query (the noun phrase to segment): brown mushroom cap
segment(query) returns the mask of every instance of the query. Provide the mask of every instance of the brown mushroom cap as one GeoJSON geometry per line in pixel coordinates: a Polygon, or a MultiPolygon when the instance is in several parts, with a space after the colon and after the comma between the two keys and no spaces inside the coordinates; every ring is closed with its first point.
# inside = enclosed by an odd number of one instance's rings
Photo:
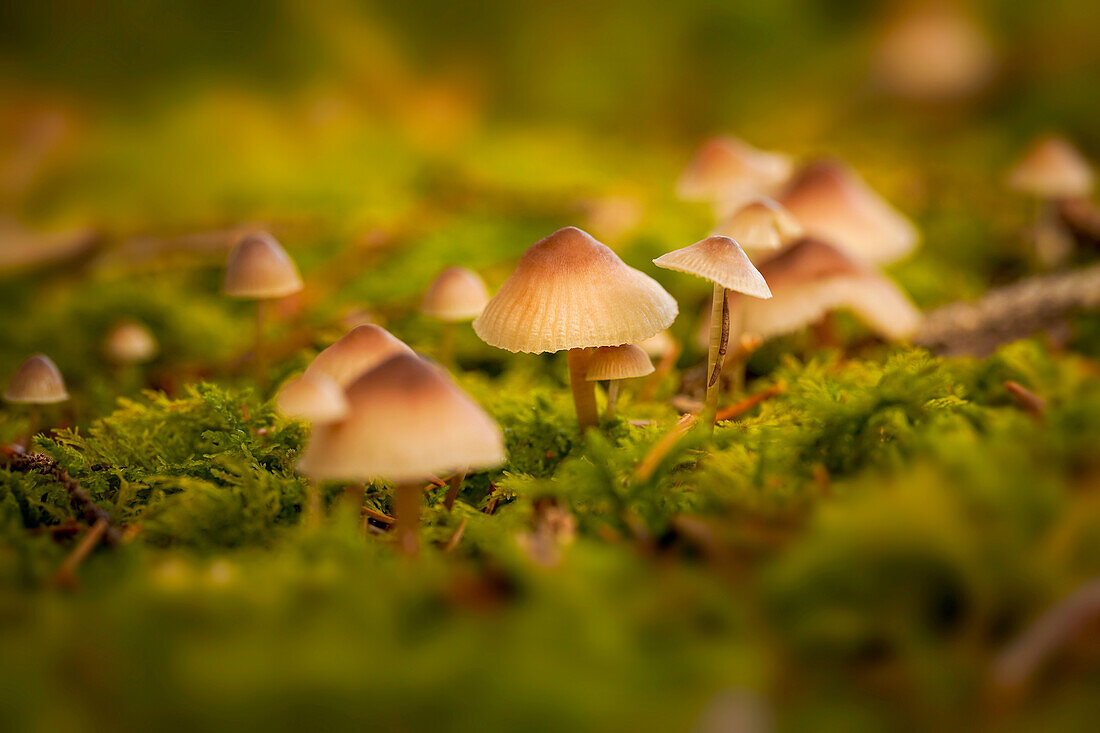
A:
{"type": "Polygon", "coordinates": [[[488,344],[513,352],[539,353],[635,342],[648,337],[670,325],[677,313],[677,303],[654,279],[628,266],[610,249],[579,229],[567,226],[533,245],[521,257],[515,270],[473,324],[475,332],[488,344]]]}
{"type": "Polygon", "coordinates": [[[872,57],[872,81],[885,92],[906,99],[937,101],[963,98],[981,90],[993,78],[997,64],[996,54],[987,35],[974,19],[963,13],[956,2],[913,2],[890,23],[872,57]]]}
{"type": "Polygon", "coordinates": [[[659,267],[698,276],[715,283],[727,289],[759,298],[771,298],[768,284],[737,242],[726,236],[712,236],[690,246],[664,254],[653,261],[659,267]]]}
{"type": "Polygon", "coordinates": [[[807,235],[822,238],[867,262],[882,264],[899,260],[914,251],[920,237],[914,225],[874,191],[847,165],[837,160],[826,159],[814,162],[801,171],[776,198],[800,222],[807,235]]]}
{"type": "Polygon", "coordinates": [[[12,403],[49,404],[65,401],[70,397],[62,376],[56,365],[44,354],[35,354],[28,358],[17,370],[3,396],[5,401],[12,403]]]}
{"type": "Polygon", "coordinates": [[[730,237],[746,250],[775,250],[803,234],[801,224],[783,206],[771,199],[759,196],[720,221],[713,231],[713,235],[730,237]]]}
{"type": "Polygon", "coordinates": [[[431,284],[422,301],[421,310],[424,314],[448,322],[458,322],[474,319],[480,314],[490,298],[485,283],[477,273],[466,268],[456,266],[445,269],[431,284]]]}
{"type": "Polygon", "coordinates": [[[306,369],[306,374],[324,374],[337,383],[341,388],[345,388],[361,374],[398,353],[413,353],[410,347],[379,326],[372,324],[366,324],[352,329],[346,335],[323,350],[306,369]]]}
{"type": "Polygon", "coordinates": [[[682,199],[697,201],[722,201],[737,197],[742,201],[748,197],[767,192],[787,179],[791,172],[791,161],[787,156],[777,153],[762,151],[739,139],[729,136],[711,138],[699,149],[689,163],[677,184],[677,193],[682,199]]]}
{"type": "Polygon", "coordinates": [[[1057,136],[1049,136],[1035,142],[1009,173],[1008,183],[1011,188],[1043,199],[1079,198],[1089,195],[1093,189],[1094,174],[1087,160],[1068,140],[1057,136]]]}
{"type": "Polygon", "coordinates": [[[117,324],[108,334],[104,346],[107,355],[112,361],[122,364],[134,364],[141,363],[151,360],[157,353],[159,348],[156,338],[146,326],[136,321],[128,321],[117,324]]]}
{"type": "Polygon", "coordinates": [[[589,357],[586,374],[586,381],[614,380],[634,378],[649,375],[655,370],[649,357],[643,349],[636,345],[626,344],[627,345],[600,347],[595,349],[589,357]]]}
{"type": "Polygon", "coordinates": [[[283,297],[301,291],[303,284],[296,266],[284,249],[271,235],[263,232],[254,232],[241,239],[231,251],[228,259],[224,283],[225,293],[233,297],[263,299],[283,297]]]}
{"type": "Polygon", "coordinates": [[[742,300],[734,306],[743,310],[743,331],[767,338],[795,331],[818,320],[831,310],[849,308],[876,333],[887,339],[904,339],[916,331],[920,324],[921,314],[902,291],[888,278],[822,240],[803,237],[760,265],[760,269],[771,285],[774,298],[768,301],[742,300]]]}
{"type": "Polygon", "coordinates": [[[348,404],[342,388],[330,377],[320,372],[304,374],[285,383],[276,396],[276,406],[281,413],[289,417],[303,419],[315,424],[324,424],[342,419],[348,414],[348,404]]]}
{"type": "Polygon", "coordinates": [[[359,481],[385,478],[400,483],[423,479],[431,475],[467,468],[475,470],[501,465],[505,458],[502,432],[495,421],[439,368],[412,354],[398,354],[362,375],[347,389],[348,415],[344,420],[315,428],[299,466],[300,470],[314,478],[359,481]]]}

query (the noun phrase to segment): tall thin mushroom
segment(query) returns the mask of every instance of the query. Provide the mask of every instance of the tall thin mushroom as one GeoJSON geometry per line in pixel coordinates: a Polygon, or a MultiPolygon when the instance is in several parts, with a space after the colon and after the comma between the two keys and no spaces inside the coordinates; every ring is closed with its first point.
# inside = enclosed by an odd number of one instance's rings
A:
{"type": "Polygon", "coordinates": [[[423,497],[423,484],[430,476],[467,467],[477,470],[499,466],[505,459],[502,431],[493,419],[438,367],[412,354],[398,354],[359,376],[345,391],[349,408],[347,418],[315,428],[298,468],[315,480],[338,480],[363,481],[386,479],[394,482],[395,535],[399,548],[408,555],[418,552],[418,519],[423,497]]]}
{"type": "Polygon", "coordinates": [[[475,271],[458,266],[445,269],[433,282],[425,294],[421,304],[421,312],[444,323],[444,330],[438,354],[440,362],[449,368],[453,365],[456,324],[466,321],[470,321],[480,315],[489,299],[487,287],[481,277],[475,271]]]}
{"type": "Polygon", "coordinates": [[[35,354],[24,361],[13,376],[2,398],[9,403],[30,405],[26,446],[29,451],[31,442],[38,429],[40,406],[67,401],[70,397],[60,371],[51,359],[43,354],[35,354]]]}
{"type": "Polygon", "coordinates": [[[271,235],[264,232],[255,232],[247,235],[238,242],[229,254],[224,281],[224,292],[232,297],[256,300],[255,368],[258,382],[263,385],[266,380],[265,364],[263,354],[263,342],[267,301],[287,296],[302,290],[303,283],[296,266],[284,249],[271,235]]]}
{"type": "Polygon", "coordinates": [[[513,352],[538,353],[567,351],[573,396],[581,431],[599,424],[593,384],[586,381],[588,348],[638,342],[668,327],[679,312],[675,301],[654,279],[626,265],[613,251],[578,228],[566,227],[532,245],[523,255],[513,273],[474,322],[474,330],[486,343],[513,352]]]}
{"type": "Polygon", "coordinates": [[[712,426],[717,409],[720,375],[729,332],[729,312],[726,293],[730,291],[764,299],[770,298],[772,294],[765,279],[752,263],[737,242],[725,236],[713,236],[687,247],[670,252],[654,260],[655,265],[701,277],[713,283],[711,314],[711,333],[708,355],[706,414],[712,426]]]}

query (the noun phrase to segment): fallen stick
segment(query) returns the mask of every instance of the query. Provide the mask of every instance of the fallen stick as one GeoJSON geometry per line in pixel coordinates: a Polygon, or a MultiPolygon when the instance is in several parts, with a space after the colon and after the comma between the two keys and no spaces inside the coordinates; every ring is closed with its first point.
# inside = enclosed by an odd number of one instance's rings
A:
{"type": "Polygon", "coordinates": [[[684,414],[678,421],[672,429],[658,440],[636,468],[634,476],[636,481],[644,481],[650,478],[658,465],[671,449],[696,423],[698,418],[693,414],[684,414]]]}
{"type": "Polygon", "coordinates": [[[779,382],[764,390],[748,397],[738,402],[719,411],[717,415],[717,420],[722,421],[733,419],[740,416],[758,405],[764,401],[785,391],[786,387],[785,383],[779,382]]]}
{"type": "Polygon", "coordinates": [[[1038,418],[1042,418],[1045,412],[1046,406],[1046,401],[1017,382],[1009,380],[1004,383],[1005,387],[1016,401],[1017,405],[1033,417],[1038,418]]]}
{"type": "Polygon", "coordinates": [[[100,517],[88,530],[77,545],[57,569],[51,579],[54,585],[65,588],[73,588],[76,584],[76,570],[83,561],[100,542],[110,525],[109,520],[100,517]]]}

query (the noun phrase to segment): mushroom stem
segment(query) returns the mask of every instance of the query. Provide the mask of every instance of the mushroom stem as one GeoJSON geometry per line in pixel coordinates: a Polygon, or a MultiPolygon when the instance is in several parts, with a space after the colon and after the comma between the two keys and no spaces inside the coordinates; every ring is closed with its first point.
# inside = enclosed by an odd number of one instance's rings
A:
{"type": "Polygon", "coordinates": [[[598,410],[595,398],[594,383],[586,381],[586,371],[589,358],[587,353],[584,349],[576,348],[568,350],[567,355],[571,387],[579,424],[582,433],[587,429],[598,425],[598,410]]]}
{"type": "Polygon", "coordinates": [[[444,322],[438,355],[439,354],[440,363],[449,370],[454,370],[454,360],[456,329],[456,324],[450,321],[444,322]]]}
{"type": "Polygon", "coordinates": [[[610,380],[607,389],[607,402],[604,414],[604,420],[610,420],[614,418],[616,402],[619,394],[620,384],[621,380],[610,380]]]}
{"type": "Polygon", "coordinates": [[[462,469],[451,476],[448,482],[448,489],[445,496],[444,505],[447,510],[451,511],[456,500],[459,494],[466,475],[466,469],[462,469]]]}
{"type": "Polygon", "coordinates": [[[37,404],[31,404],[29,410],[28,415],[27,436],[25,442],[25,449],[28,453],[32,451],[33,438],[38,431],[38,427],[41,423],[41,407],[37,404]]]}
{"type": "Polygon", "coordinates": [[[1072,253],[1074,244],[1072,237],[1058,216],[1056,202],[1052,200],[1044,200],[1040,202],[1036,219],[1034,235],[1035,256],[1040,267],[1044,269],[1053,269],[1066,263],[1072,253]]]}
{"type": "Polygon", "coordinates": [[[319,482],[313,479],[306,479],[306,488],[305,524],[310,529],[315,529],[320,526],[321,514],[321,498],[319,482]]]}
{"type": "Polygon", "coordinates": [[[397,484],[394,489],[394,502],[393,509],[395,522],[392,528],[400,551],[409,556],[415,556],[418,551],[418,524],[423,492],[421,484],[417,482],[397,484]]]}
{"type": "Polygon", "coordinates": [[[728,337],[727,302],[727,293],[724,287],[715,282],[713,291],[710,326],[710,340],[708,358],[705,418],[711,430],[713,430],[720,386],[720,381],[717,377],[720,373],[720,363],[724,346],[724,335],[728,337]]]}
{"type": "Polygon", "coordinates": [[[731,311],[731,322],[728,343],[736,345],[730,354],[723,370],[729,374],[732,394],[736,394],[744,389],[747,361],[752,352],[743,348],[742,339],[744,331],[744,307],[731,311]]]}
{"type": "Polygon", "coordinates": [[[257,383],[262,387],[266,385],[266,369],[264,351],[264,332],[266,316],[266,301],[258,298],[256,306],[255,333],[254,356],[254,363],[257,383]]]}

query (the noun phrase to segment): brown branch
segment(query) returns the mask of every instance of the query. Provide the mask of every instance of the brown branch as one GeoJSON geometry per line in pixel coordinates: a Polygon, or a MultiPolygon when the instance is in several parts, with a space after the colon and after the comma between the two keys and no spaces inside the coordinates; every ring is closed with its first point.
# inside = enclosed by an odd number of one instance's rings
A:
{"type": "Polygon", "coordinates": [[[94,525],[101,520],[105,521],[106,527],[103,533],[103,539],[110,547],[121,543],[122,536],[119,530],[113,523],[109,512],[96,504],[88,493],[52,458],[44,454],[30,453],[16,453],[4,456],[4,464],[8,469],[27,473],[37,473],[51,477],[65,488],[69,496],[72,506],[82,514],[87,524],[94,525]]]}
{"type": "Polygon", "coordinates": [[[636,467],[634,475],[635,481],[646,481],[651,477],[657,466],[673,447],[697,422],[697,417],[693,414],[684,414],[678,421],[671,430],[658,440],[643,459],[636,467]]]}
{"type": "Polygon", "coordinates": [[[779,382],[764,390],[748,397],[720,411],[717,415],[717,420],[722,421],[736,418],[755,407],[764,401],[785,391],[786,386],[783,382],[779,382]]]}
{"type": "Polygon", "coordinates": [[[1080,269],[1026,278],[1013,284],[993,289],[973,303],[954,303],[943,306],[929,313],[914,341],[939,354],[986,356],[1001,345],[1061,325],[1066,317],[1076,311],[1100,308],[1100,263],[1080,269]]]}
{"type": "Polygon", "coordinates": [[[1017,382],[1009,380],[1003,384],[1019,406],[1030,415],[1035,418],[1042,418],[1046,409],[1046,401],[1017,382]]]}

